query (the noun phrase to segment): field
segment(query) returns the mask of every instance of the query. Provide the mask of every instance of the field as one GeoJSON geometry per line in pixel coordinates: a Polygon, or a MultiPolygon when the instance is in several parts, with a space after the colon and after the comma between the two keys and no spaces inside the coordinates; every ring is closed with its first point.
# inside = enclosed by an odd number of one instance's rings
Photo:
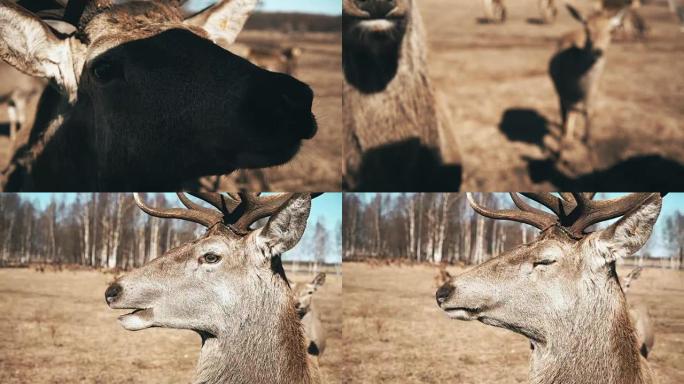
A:
{"type": "MultiPolygon", "coordinates": [[[[344,276],[344,318],[343,329],[346,348],[344,378],[345,383],[452,383],[475,384],[506,383],[527,383],[528,361],[530,353],[529,342],[523,337],[509,331],[473,322],[450,320],[436,307],[434,278],[437,269],[431,266],[373,267],[366,264],[345,262],[343,266],[344,276]]],[[[629,298],[646,303],[655,321],[656,342],[649,363],[661,384],[684,383],[684,271],[648,269],[643,271],[641,278],[632,285],[629,298]]],[[[459,273],[459,268],[448,268],[453,273],[459,273]]],[[[624,274],[626,270],[621,268],[619,273],[624,274]]]]}
{"type": "MultiPolygon", "coordinates": [[[[553,166],[544,143],[545,137],[558,130],[560,119],[555,92],[547,72],[549,59],[555,51],[556,41],[563,33],[581,27],[559,3],[559,17],[553,25],[538,23],[537,0],[507,1],[508,17],[506,24],[483,23],[480,19],[484,14],[481,1],[460,1],[456,7],[454,0],[422,0],[419,4],[428,32],[430,73],[440,93],[445,96],[452,115],[464,162],[464,178],[461,189],[473,191],[550,189],[616,190],[627,189],[651,190],[664,183],[677,183],[681,186],[684,179],[684,71],[679,70],[684,58],[684,33],[680,32],[675,16],[669,12],[665,1],[652,1],[640,10],[651,30],[643,42],[616,37],[608,50],[606,67],[599,88],[598,106],[592,124],[590,147],[584,161],[575,162],[573,172],[561,172],[553,166]]],[[[591,10],[590,0],[575,0],[582,10],[591,10]]]]}
{"type": "MultiPolygon", "coordinates": [[[[186,383],[191,379],[200,348],[200,339],[194,332],[156,328],[134,333],[124,330],[116,320],[119,311],[110,310],[105,304],[103,296],[108,282],[114,279],[112,275],[94,271],[37,272],[27,269],[0,269],[0,383],[186,383]]],[[[327,349],[320,359],[322,372],[329,383],[339,383],[342,359],[341,348],[341,278],[329,274],[326,283],[315,296],[328,337],[327,349]]],[[[310,280],[309,276],[288,276],[294,280],[310,280]]]]}
{"type": "MultiPolygon", "coordinates": [[[[324,32],[287,34],[269,31],[245,30],[241,34],[237,42],[246,45],[299,46],[302,50],[297,77],[311,86],[315,94],[313,110],[318,122],[318,134],[311,140],[306,141],[294,159],[284,165],[263,170],[267,189],[278,191],[327,191],[340,190],[341,186],[342,127],[341,108],[342,77],[341,70],[341,40],[340,33],[328,33],[324,32]]],[[[0,170],[4,170],[11,158],[13,151],[10,147],[8,136],[9,129],[6,105],[2,104],[0,108],[0,170]]],[[[235,180],[237,175],[230,175],[221,180],[221,188],[236,189],[235,180]]],[[[18,144],[27,143],[30,131],[22,129],[18,137],[18,144]]],[[[37,96],[33,103],[37,103],[37,96]]]]}

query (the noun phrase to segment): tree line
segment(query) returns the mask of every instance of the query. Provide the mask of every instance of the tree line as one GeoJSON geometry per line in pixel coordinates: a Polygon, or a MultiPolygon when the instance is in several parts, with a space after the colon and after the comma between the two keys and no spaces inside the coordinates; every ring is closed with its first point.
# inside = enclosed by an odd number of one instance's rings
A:
{"type": "MultiPolygon", "coordinates": [[[[186,221],[155,218],[144,213],[135,204],[131,194],[97,193],[77,194],[71,199],[61,194],[53,194],[50,201],[43,210],[36,202],[26,199],[19,194],[0,194],[0,266],[15,266],[41,263],[58,265],[71,264],[100,268],[116,268],[127,269],[139,266],[161,255],[168,249],[195,238],[198,225],[186,221]]],[[[146,195],[147,201],[156,206],[166,206],[176,202],[168,202],[163,194],[146,195]]]]}
{"type": "MultiPolygon", "coordinates": [[[[403,259],[417,262],[478,264],[520,244],[533,240],[539,232],[536,228],[514,222],[488,219],[476,213],[470,206],[464,193],[445,193],[379,194],[345,194],[343,198],[343,259],[348,260],[374,258],[403,259]]],[[[672,266],[682,264],[684,241],[684,215],[677,212],[673,215],[660,218],[666,223],[659,235],[671,251],[672,266]]],[[[515,208],[507,193],[474,193],[474,198],[480,203],[491,208],[515,208]]],[[[649,246],[639,254],[641,258],[649,255],[649,246]]]]}

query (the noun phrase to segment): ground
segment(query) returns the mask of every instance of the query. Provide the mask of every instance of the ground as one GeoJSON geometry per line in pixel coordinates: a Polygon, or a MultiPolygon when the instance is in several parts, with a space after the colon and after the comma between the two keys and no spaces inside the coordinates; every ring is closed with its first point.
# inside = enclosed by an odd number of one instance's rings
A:
{"type": "MultiPolygon", "coordinates": [[[[684,71],[678,70],[684,61],[684,34],[680,31],[676,16],[670,13],[665,1],[650,2],[640,10],[651,29],[643,42],[616,38],[608,50],[604,75],[600,83],[597,109],[593,117],[589,152],[592,159],[584,164],[594,172],[583,173],[573,181],[552,168],[543,145],[544,136],[557,129],[560,119],[555,92],[547,72],[548,62],[555,50],[557,37],[580,26],[559,3],[559,17],[553,25],[538,23],[537,0],[508,1],[508,18],[505,24],[489,24],[478,21],[484,15],[481,1],[425,0],[418,2],[427,28],[429,44],[429,70],[439,92],[445,96],[463,157],[464,177],[461,189],[473,191],[524,190],[568,188],[598,190],[632,189],[651,190],[664,183],[681,185],[684,179],[684,71]]],[[[575,0],[582,10],[590,10],[591,1],[575,0]]]]}
{"type": "MultiPolygon", "coordinates": [[[[343,266],[344,280],[344,294],[343,329],[346,354],[343,377],[345,383],[461,383],[465,384],[526,383],[530,350],[529,343],[525,338],[507,330],[484,325],[478,322],[466,322],[448,319],[436,305],[434,277],[438,268],[431,266],[371,266],[367,264],[345,262],[343,266]]],[[[684,383],[684,271],[657,269],[644,269],[640,279],[632,285],[629,300],[645,302],[655,322],[655,345],[649,363],[660,384],[684,383]]],[[[461,272],[463,268],[448,268],[452,274],[461,272]]],[[[623,275],[630,269],[620,268],[619,273],[623,275]]]]}
{"type": "MultiPolygon", "coordinates": [[[[24,383],[188,383],[192,376],[200,347],[200,339],[194,332],[163,329],[150,329],[138,332],[125,331],[115,319],[121,311],[110,310],[104,303],[104,291],[114,275],[93,271],[36,272],[30,269],[0,269],[0,376],[0,382],[5,384],[24,383]]],[[[329,274],[325,284],[316,294],[316,299],[328,337],[327,349],[320,359],[321,370],[328,383],[339,383],[341,368],[341,288],[341,277],[329,274]]],[[[307,275],[287,276],[295,281],[312,279],[307,275]]]]}

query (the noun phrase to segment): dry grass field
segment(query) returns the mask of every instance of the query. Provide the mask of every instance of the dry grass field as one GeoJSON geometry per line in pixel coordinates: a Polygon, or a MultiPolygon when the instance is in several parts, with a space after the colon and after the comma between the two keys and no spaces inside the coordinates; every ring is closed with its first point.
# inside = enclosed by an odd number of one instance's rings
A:
{"type": "MultiPolygon", "coordinates": [[[[245,30],[240,35],[238,43],[246,45],[289,46],[299,46],[302,50],[297,77],[311,86],[315,94],[313,110],[318,122],[318,132],[314,138],[305,142],[297,155],[287,164],[264,170],[264,175],[269,189],[277,191],[332,191],[341,189],[342,124],[341,107],[342,80],[341,67],[341,33],[294,33],[288,34],[267,31],[245,30]]],[[[8,137],[9,128],[6,104],[0,106],[0,170],[5,169],[13,153],[8,137]]],[[[29,140],[28,130],[21,130],[17,143],[24,143],[29,140]]],[[[236,175],[229,175],[227,180],[222,180],[222,185],[235,185],[230,182],[236,175]]]]}
{"type": "MultiPolygon", "coordinates": [[[[553,25],[540,24],[536,0],[507,1],[508,17],[506,24],[489,24],[477,22],[484,14],[481,1],[421,0],[419,4],[427,27],[431,76],[446,100],[455,122],[454,129],[459,140],[464,162],[464,179],[461,188],[470,191],[499,190],[563,189],[573,185],[575,189],[592,190],[620,189],[620,182],[636,182],[645,189],[663,182],[683,184],[684,176],[684,73],[681,69],[684,58],[684,33],[680,32],[675,15],[669,13],[666,1],[656,0],[640,9],[651,31],[643,42],[616,38],[608,50],[606,67],[599,89],[598,107],[593,122],[588,159],[580,176],[573,180],[553,169],[543,146],[543,137],[558,129],[560,121],[557,100],[547,69],[559,36],[580,26],[562,6],[558,18],[553,25]]],[[[591,9],[590,0],[572,0],[584,11],[591,9]]]]}
{"type": "MultiPolygon", "coordinates": [[[[121,311],[110,310],[104,303],[104,291],[114,276],[94,271],[37,272],[27,269],[0,269],[0,384],[23,383],[187,383],[191,379],[200,348],[200,339],[194,332],[154,328],[138,332],[125,331],[116,320],[121,311]]],[[[339,383],[342,361],[341,300],[342,278],[330,274],[325,284],[315,296],[329,338],[327,348],[320,361],[322,371],[328,383],[339,383]]],[[[288,276],[295,281],[310,280],[311,276],[288,276]]]]}
{"type": "MultiPolygon", "coordinates": [[[[461,383],[466,384],[527,383],[528,360],[530,355],[529,342],[523,337],[509,331],[473,322],[449,320],[436,305],[434,277],[437,269],[431,266],[373,267],[363,263],[345,263],[343,327],[345,347],[345,369],[343,374],[345,383],[461,383]]],[[[661,384],[684,383],[684,271],[646,269],[639,280],[632,285],[630,296],[632,300],[641,300],[647,304],[655,322],[656,343],[648,361],[661,384]]],[[[459,273],[459,268],[448,268],[453,273],[459,273]]],[[[621,268],[618,273],[625,274],[628,269],[621,268]]]]}

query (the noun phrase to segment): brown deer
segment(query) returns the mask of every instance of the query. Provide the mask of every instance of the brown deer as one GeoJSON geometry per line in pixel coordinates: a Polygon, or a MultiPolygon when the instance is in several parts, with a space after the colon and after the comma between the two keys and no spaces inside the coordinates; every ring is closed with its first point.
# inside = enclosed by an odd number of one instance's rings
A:
{"type": "Polygon", "coordinates": [[[311,196],[307,194],[285,194],[262,196],[255,194],[226,195],[215,193],[199,193],[195,195],[212,205],[216,210],[200,205],[179,192],[180,201],[188,208],[156,208],[148,206],[140,195],[135,194],[135,201],[144,212],[156,217],[188,220],[208,227],[206,233],[198,239],[170,250],[160,257],[118,279],[106,289],[105,298],[110,308],[134,310],[118,319],[123,328],[134,331],[154,327],[194,330],[201,336],[202,346],[193,383],[320,383],[317,362],[307,354],[302,327],[295,308],[295,298],[289,286],[281,261],[281,254],[295,246],[304,232],[311,205],[311,196]],[[262,227],[254,229],[252,224],[267,216],[269,221],[262,227]]]}
{"type": "Polygon", "coordinates": [[[613,16],[603,13],[596,13],[586,19],[579,10],[570,5],[566,4],[571,15],[582,24],[583,28],[566,34],[559,40],[557,53],[551,58],[549,66],[549,73],[560,101],[560,110],[562,122],[562,134],[564,142],[579,135],[584,143],[588,142],[590,133],[590,114],[593,110],[596,94],[605,63],[605,54],[611,42],[611,32],[621,24],[624,14],[624,10],[613,16]],[[583,131],[578,135],[578,120],[583,119],[583,131]]]}
{"type": "Polygon", "coordinates": [[[440,266],[434,278],[435,285],[438,289],[440,287],[452,279],[452,275],[447,271],[446,267],[442,265],[443,266],[440,266]]]}
{"type": "Polygon", "coordinates": [[[4,62],[0,62],[0,103],[6,104],[8,113],[10,146],[14,149],[17,139],[17,134],[20,129],[25,129],[29,120],[27,108],[31,99],[35,98],[42,92],[46,85],[44,80],[25,75],[4,62]]]}
{"type": "Polygon", "coordinates": [[[274,48],[264,47],[250,47],[247,57],[251,62],[261,67],[270,71],[285,73],[292,76],[296,76],[299,62],[303,50],[297,46],[283,47],[274,48]]]}
{"type": "Polygon", "coordinates": [[[318,358],[323,354],[326,346],[326,333],[321,321],[319,313],[313,299],[315,293],[325,282],[326,274],[321,272],[315,276],[311,282],[293,284],[293,290],[295,297],[295,306],[298,314],[301,320],[307,342],[307,353],[318,358]]]}
{"type": "Polygon", "coordinates": [[[0,57],[21,71],[35,77],[49,79],[51,84],[43,93],[29,141],[16,155],[4,174],[6,190],[178,190],[183,183],[207,175],[228,173],[237,169],[265,167],[284,163],[295,155],[303,140],[315,135],[316,125],[311,109],[313,94],[308,86],[289,76],[266,71],[218,46],[213,40],[234,41],[258,0],[222,0],[197,15],[184,19],[175,1],[144,1],[116,2],[108,0],[88,1],[76,22],[76,33],[69,35],[57,33],[38,17],[9,0],[0,0],[0,57]]]}
{"type": "MultiPolygon", "coordinates": [[[[639,345],[639,351],[644,358],[647,358],[652,350],[655,342],[655,334],[654,325],[648,307],[643,303],[639,302],[635,303],[629,299],[629,312],[632,323],[634,325],[639,345]]],[[[640,277],[642,271],[642,267],[636,267],[622,280],[621,285],[626,296],[627,296],[632,283],[640,277]]]]}
{"type": "Polygon", "coordinates": [[[561,193],[561,197],[546,193],[525,194],[549,209],[550,213],[533,207],[516,194],[510,194],[518,209],[491,210],[478,204],[469,193],[468,198],[474,210],[485,217],[515,221],[534,226],[542,232],[532,243],[524,244],[473,268],[440,287],[436,294],[437,303],[452,319],[477,320],[485,324],[508,329],[527,337],[533,346],[529,383],[596,383],[619,384],[652,383],[653,377],[646,360],[640,355],[636,332],[630,320],[627,303],[616,273],[615,260],[629,256],[640,249],[649,238],[661,210],[662,196],[656,193],[636,193],[613,199],[597,201],[592,200],[593,194],[575,193],[561,193]],[[618,221],[601,230],[585,232],[592,224],[619,217],[618,221]]]}
{"type": "Polygon", "coordinates": [[[345,80],[343,88],[343,112],[344,142],[343,184],[348,190],[394,191],[446,191],[459,190],[461,177],[460,154],[446,107],[437,96],[428,76],[426,50],[427,44],[416,0],[343,0],[343,50],[342,55],[345,80]],[[400,164],[402,172],[395,172],[400,164]]]}
{"type": "Polygon", "coordinates": [[[507,12],[506,5],[504,0],[483,0],[483,4],[485,15],[485,20],[487,21],[501,23],[505,22],[507,16],[507,12]]]}

